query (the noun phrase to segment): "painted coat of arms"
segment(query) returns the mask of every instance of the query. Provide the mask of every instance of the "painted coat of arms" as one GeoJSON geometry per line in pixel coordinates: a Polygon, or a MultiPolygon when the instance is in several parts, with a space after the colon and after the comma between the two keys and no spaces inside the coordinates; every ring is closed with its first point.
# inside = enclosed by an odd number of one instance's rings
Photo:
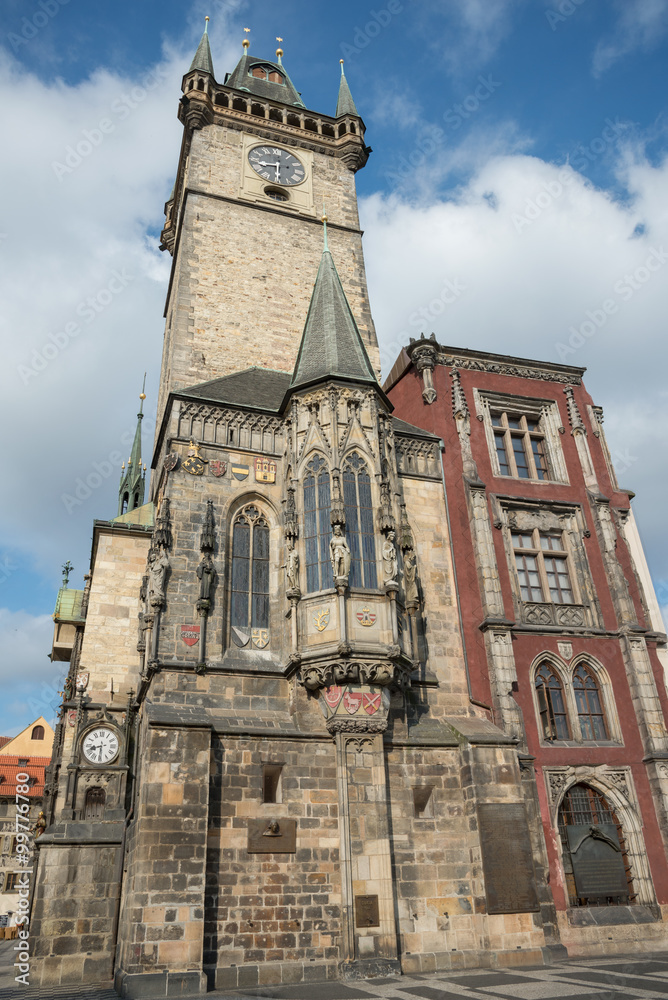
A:
{"type": "Polygon", "coordinates": [[[324,631],[329,623],[330,619],[330,607],[324,608],[316,608],[313,612],[313,626],[320,632],[324,631]]]}
{"type": "Polygon", "coordinates": [[[352,715],[358,711],[362,702],[362,694],[360,693],[347,691],[343,696],[343,705],[347,712],[352,715]]]}
{"type": "Polygon", "coordinates": [[[227,469],[227,463],[219,460],[210,461],[210,471],[213,476],[217,478],[225,476],[227,469]]]}
{"type": "Polygon", "coordinates": [[[330,686],[324,690],[324,699],[328,706],[333,710],[335,710],[339,704],[343,696],[343,688],[339,686],[330,686]]]}
{"type": "Polygon", "coordinates": [[[187,646],[194,646],[200,639],[200,626],[181,625],[181,638],[187,646]]]}
{"type": "Polygon", "coordinates": [[[381,693],[364,693],[362,697],[362,705],[366,714],[371,715],[375,714],[381,707],[381,693]]]}
{"type": "Polygon", "coordinates": [[[251,631],[252,644],[255,648],[263,649],[269,644],[269,629],[255,628],[251,631]]]}
{"type": "Polygon", "coordinates": [[[357,619],[362,626],[366,627],[370,627],[374,625],[378,616],[367,607],[363,607],[358,610],[356,614],[357,619]]]}

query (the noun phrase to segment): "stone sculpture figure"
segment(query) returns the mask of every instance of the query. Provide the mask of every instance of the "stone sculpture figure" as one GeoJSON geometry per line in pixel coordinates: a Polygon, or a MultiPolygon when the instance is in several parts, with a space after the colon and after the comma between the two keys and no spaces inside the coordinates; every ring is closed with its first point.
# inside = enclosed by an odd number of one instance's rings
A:
{"type": "Polygon", "coordinates": [[[299,556],[294,547],[288,553],[286,565],[286,578],[289,590],[299,590],[299,556]]]}
{"type": "Polygon", "coordinates": [[[397,554],[395,544],[395,532],[391,529],[387,535],[382,547],[382,553],[384,580],[385,584],[396,582],[398,570],[397,554]]]}
{"type": "Polygon", "coordinates": [[[333,573],[335,579],[347,579],[350,571],[351,555],[348,544],[342,532],[341,524],[335,524],[333,530],[333,535],[330,541],[330,555],[333,573]]]}
{"type": "Polygon", "coordinates": [[[169,560],[165,551],[161,549],[154,549],[149,553],[148,564],[149,586],[150,603],[152,607],[160,607],[165,603],[164,585],[166,572],[170,565],[169,560]]]}
{"type": "Polygon", "coordinates": [[[40,811],[33,830],[34,835],[34,839],[39,838],[46,828],[47,824],[44,812],[40,811]]]}
{"type": "Polygon", "coordinates": [[[417,570],[417,557],[414,549],[408,549],[404,556],[404,582],[406,603],[414,603],[418,602],[417,570]]]}
{"type": "Polygon", "coordinates": [[[199,601],[209,601],[215,580],[216,572],[211,555],[208,551],[203,557],[196,571],[200,584],[200,588],[199,601]]]}

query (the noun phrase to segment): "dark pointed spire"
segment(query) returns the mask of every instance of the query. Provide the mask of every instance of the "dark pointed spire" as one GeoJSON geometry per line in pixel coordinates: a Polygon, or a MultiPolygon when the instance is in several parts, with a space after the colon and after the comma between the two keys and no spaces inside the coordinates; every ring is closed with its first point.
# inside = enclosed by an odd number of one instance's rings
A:
{"type": "Polygon", "coordinates": [[[208,35],[208,27],[209,17],[205,17],[205,28],[194,58],[189,71],[198,70],[210,74],[213,78],[214,74],[213,65],[208,35]]]}
{"type": "Polygon", "coordinates": [[[341,76],[339,92],[335,117],[339,117],[345,115],[352,115],[359,116],[358,112],[351,93],[343,68],[344,60],[340,59],[341,71],[341,76]]]}
{"type": "Polygon", "coordinates": [[[144,392],[146,375],[140,396],[140,410],[137,416],[137,425],[131,453],[127,467],[122,467],[119,489],[119,497],[118,516],[133,510],[143,505],[144,501],[145,479],[145,469],[142,465],[141,424],[143,418],[143,403],[146,397],[144,392]]]}
{"type": "Polygon", "coordinates": [[[328,246],[326,220],[324,216],[324,248],[313,292],[289,391],[330,377],[341,378],[354,382],[378,384],[328,246]]]}

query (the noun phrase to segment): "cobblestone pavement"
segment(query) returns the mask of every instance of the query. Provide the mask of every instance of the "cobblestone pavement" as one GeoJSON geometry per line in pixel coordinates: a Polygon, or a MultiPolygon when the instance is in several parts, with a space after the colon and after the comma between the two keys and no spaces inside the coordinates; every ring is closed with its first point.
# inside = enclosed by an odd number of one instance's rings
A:
{"type": "MultiPolygon", "coordinates": [[[[668,997],[668,952],[644,957],[575,960],[550,967],[526,968],[507,970],[476,970],[454,973],[439,973],[368,980],[357,983],[329,983],[250,989],[231,992],[214,992],[207,994],[207,1000],[258,1000],[263,997],[281,1000],[454,1000],[459,997],[474,1000],[598,1000],[657,1000],[668,997]]],[[[0,945],[0,1000],[118,1000],[112,989],[101,988],[34,990],[11,982],[10,973],[11,951],[3,941],[0,945]]]]}

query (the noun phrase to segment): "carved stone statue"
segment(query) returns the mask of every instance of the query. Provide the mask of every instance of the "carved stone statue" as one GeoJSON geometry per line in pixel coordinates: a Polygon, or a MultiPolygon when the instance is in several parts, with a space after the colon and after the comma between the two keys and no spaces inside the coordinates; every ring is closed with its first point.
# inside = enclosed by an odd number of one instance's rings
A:
{"type": "Polygon", "coordinates": [[[63,694],[63,701],[69,701],[73,698],[74,688],[72,679],[68,676],[65,681],[64,685],[63,694]]]}
{"type": "Polygon", "coordinates": [[[281,837],[280,825],[277,820],[271,820],[262,834],[263,837],[281,837]]]}
{"type": "Polygon", "coordinates": [[[197,575],[200,581],[200,588],[199,601],[209,601],[215,580],[216,573],[212,557],[210,553],[206,552],[197,568],[197,575]]]}
{"type": "Polygon", "coordinates": [[[165,602],[164,585],[166,572],[170,565],[168,557],[165,551],[161,549],[154,549],[149,553],[148,564],[149,586],[149,596],[151,607],[161,607],[165,602]]]}
{"type": "Polygon", "coordinates": [[[286,564],[286,578],[289,590],[299,590],[299,556],[294,546],[288,553],[286,564]]]}
{"type": "Polygon", "coordinates": [[[396,582],[398,570],[397,554],[395,544],[395,532],[391,529],[387,535],[382,547],[383,571],[385,584],[396,582]]]}
{"type": "Polygon", "coordinates": [[[335,579],[347,579],[349,575],[351,562],[351,553],[340,524],[335,524],[333,528],[333,535],[330,541],[330,556],[332,565],[333,573],[335,579]]]}
{"type": "Polygon", "coordinates": [[[417,571],[417,555],[413,549],[408,549],[404,556],[404,582],[406,603],[418,603],[417,571]]]}

